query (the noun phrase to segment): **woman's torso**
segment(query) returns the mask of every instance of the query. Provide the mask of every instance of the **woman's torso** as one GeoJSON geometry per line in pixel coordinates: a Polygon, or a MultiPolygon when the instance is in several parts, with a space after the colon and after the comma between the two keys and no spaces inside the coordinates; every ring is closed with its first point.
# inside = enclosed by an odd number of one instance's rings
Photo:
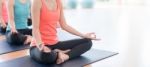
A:
{"type": "MultiPolygon", "coordinates": [[[[19,0],[14,0],[14,21],[16,29],[24,29],[28,28],[27,24],[27,20],[30,14],[30,0],[26,0],[26,3],[23,3],[19,0]]],[[[8,24],[7,30],[10,30],[10,28],[8,24]]]]}
{"type": "Polygon", "coordinates": [[[60,1],[58,0],[56,0],[57,5],[56,10],[52,10],[48,9],[48,7],[46,5],[44,0],[41,0],[42,4],[40,15],[40,32],[42,41],[47,45],[53,45],[57,43],[58,42],[57,33],[56,26],[57,28],[57,23],[59,22],[60,16],[60,1]]]}

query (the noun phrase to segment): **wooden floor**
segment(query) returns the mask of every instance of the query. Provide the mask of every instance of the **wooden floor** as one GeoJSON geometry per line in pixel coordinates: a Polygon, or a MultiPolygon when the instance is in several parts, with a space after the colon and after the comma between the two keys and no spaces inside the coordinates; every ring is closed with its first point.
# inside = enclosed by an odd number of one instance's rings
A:
{"type": "MultiPolygon", "coordinates": [[[[22,57],[28,55],[29,55],[29,51],[28,53],[29,49],[24,49],[26,50],[22,50],[9,53],[0,55],[0,63],[11,60],[22,57]]],[[[0,40],[2,40],[6,39],[5,36],[1,35],[0,36],[0,40]]],[[[85,65],[87,66],[83,66],[86,67],[92,67],[89,65],[85,65]]]]}

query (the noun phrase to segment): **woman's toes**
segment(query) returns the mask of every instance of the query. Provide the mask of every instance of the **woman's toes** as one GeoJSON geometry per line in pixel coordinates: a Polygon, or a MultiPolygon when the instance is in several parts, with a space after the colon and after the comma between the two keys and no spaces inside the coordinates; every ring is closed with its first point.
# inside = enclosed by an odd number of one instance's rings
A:
{"type": "Polygon", "coordinates": [[[57,64],[60,64],[68,60],[69,58],[70,57],[66,54],[59,52],[57,62],[57,64]]]}
{"type": "Polygon", "coordinates": [[[61,61],[58,57],[56,64],[60,64],[61,62],[61,61]]]}
{"type": "Polygon", "coordinates": [[[60,64],[61,61],[60,57],[61,59],[60,52],[58,52],[58,57],[56,61],[56,64],[60,64]]]}
{"type": "Polygon", "coordinates": [[[55,49],[54,50],[54,51],[63,53],[67,53],[71,50],[69,49],[65,50],[55,49]]]}
{"type": "Polygon", "coordinates": [[[69,49],[62,51],[62,53],[67,53],[71,50],[69,49]]]}

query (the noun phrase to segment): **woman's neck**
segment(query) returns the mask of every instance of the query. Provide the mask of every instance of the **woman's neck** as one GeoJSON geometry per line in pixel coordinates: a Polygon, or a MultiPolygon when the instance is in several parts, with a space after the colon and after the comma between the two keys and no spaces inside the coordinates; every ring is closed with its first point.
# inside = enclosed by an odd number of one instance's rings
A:
{"type": "Polygon", "coordinates": [[[57,10],[57,4],[56,0],[45,0],[45,3],[48,9],[53,11],[56,10],[57,10]]]}
{"type": "Polygon", "coordinates": [[[22,4],[26,4],[27,2],[27,0],[19,0],[22,4]]]}

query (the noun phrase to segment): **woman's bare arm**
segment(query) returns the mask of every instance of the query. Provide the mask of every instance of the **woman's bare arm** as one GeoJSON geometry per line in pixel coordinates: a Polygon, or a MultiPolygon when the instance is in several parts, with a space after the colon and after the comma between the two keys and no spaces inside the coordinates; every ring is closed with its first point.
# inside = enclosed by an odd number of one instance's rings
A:
{"type": "Polygon", "coordinates": [[[39,46],[41,44],[42,44],[41,36],[40,33],[39,29],[40,17],[41,1],[42,0],[33,0],[33,2],[31,8],[31,14],[33,26],[33,31],[32,32],[33,36],[35,39],[37,43],[36,45],[39,46]]]}
{"type": "Polygon", "coordinates": [[[2,15],[2,8],[3,0],[0,0],[0,23],[4,23],[4,21],[2,15]]]}
{"type": "Polygon", "coordinates": [[[94,40],[101,40],[97,38],[96,37],[95,33],[92,32],[90,33],[83,34],[78,31],[72,27],[67,24],[64,16],[62,4],[61,5],[61,16],[59,22],[60,25],[62,29],[74,35],[84,38],[88,38],[94,40]]]}
{"type": "Polygon", "coordinates": [[[65,19],[62,5],[61,3],[61,16],[59,22],[60,25],[62,29],[74,35],[81,36],[79,37],[84,37],[84,34],[81,33],[72,27],[67,24],[65,19]]]}
{"type": "Polygon", "coordinates": [[[8,11],[8,21],[12,32],[17,32],[16,28],[15,27],[14,14],[14,0],[8,0],[8,7],[7,5],[8,11]]]}

